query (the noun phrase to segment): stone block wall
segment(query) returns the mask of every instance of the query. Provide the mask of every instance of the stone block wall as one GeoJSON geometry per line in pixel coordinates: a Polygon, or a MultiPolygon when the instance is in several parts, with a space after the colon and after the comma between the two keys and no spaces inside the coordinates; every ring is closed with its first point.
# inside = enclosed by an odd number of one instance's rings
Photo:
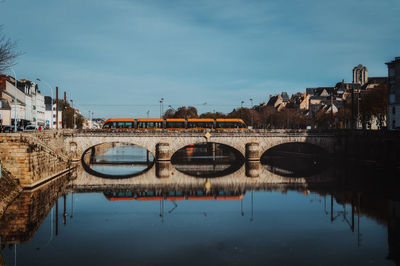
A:
{"type": "Polygon", "coordinates": [[[4,212],[11,203],[19,194],[22,190],[22,188],[17,182],[5,168],[2,168],[1,173],[2,175],[0,179],[0,217],[2,216],[4,212]]]}
{"type": "Polygon", "coordinates": [[[7,168],[10,172],[19,182],[23,186],[31,186],[45,178],[58,174],[70,167],[68,156],[62,153],[63,145],[57,145],[53,142],[63,140],[55,138],[44,133],[43,134],[41,139],[34,135],[30,135],[25,133],[19,134],[4,134],[0,136],[0,160],[2,165],[7,168]]]}

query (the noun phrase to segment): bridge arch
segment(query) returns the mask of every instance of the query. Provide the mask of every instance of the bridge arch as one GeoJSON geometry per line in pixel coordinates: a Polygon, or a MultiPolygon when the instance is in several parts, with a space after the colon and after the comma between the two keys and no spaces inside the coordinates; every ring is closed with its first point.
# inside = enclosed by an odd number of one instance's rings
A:
{"type": "MultiPolygon", "coordinates": [[[[148,152],[152,153],[139,145],[131,143],[119,142],[103,142],[105,143],[100,143],[90,147],[83,151],[81,155],[80,161],[82,166],[84,170],[93,175],[98,177],[111,178],[127,178],[136,176],[140,175],[148,170],[153,167],[154,163],[154,155],[152,154],[153,159],[150,158],[148,153],[146,154],[147,160],[146,162],[137,161],[136,164],[148,166],[141,171],[125,174],[120,174],[116,175],[104,173],[94,170],[90,165],[96,161],[92,160],[95,158],[96,154],[100,152],[104,152],[111,148],[118,147],[119,144],[122,147],[130,146],[140,148],[142,148],[148,152]],[[106,146],[102,149],[97,149],[101,147],[102,146],[106,146]]],[[[100,163],[104,165],[104,162],[100,162],[100,163]]]]}
{"type": "Polygon", "coordinates": [[[161,143],[168,145],[169,157],[165,160],[169,160],[176,151],[190,144],[202,142],[211,142],[223,144],[238,150],[244,156],[246,156],[246,148],[247,144],[253,143],[257,145],[259,157],[270,148],[283,143],[297,142],[310,143],[323,148],[329,152],[333,151],[336,144],[336,138],[334,134],[311,134],[304,132],[254,132],[250,131],[240,132],[211,132],[207,139],[206,132],[166,132],[162,131],[152,132],[139,132],[133,131],[131,132],[95,132],[74,134],[65,138],[66,148],[67,151],[74,151],[73,157],[76,161],[80,159],[84,151],[91,147],[99,144],[111,142],[135,144],[144,148],[151,152],[153,155],[157,155],[157,145],[161,143]]]}

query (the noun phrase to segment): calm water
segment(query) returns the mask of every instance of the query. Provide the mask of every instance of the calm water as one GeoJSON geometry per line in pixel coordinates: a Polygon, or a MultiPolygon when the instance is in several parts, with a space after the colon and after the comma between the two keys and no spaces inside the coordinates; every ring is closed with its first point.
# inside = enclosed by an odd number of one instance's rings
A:
{"type": "MultiPolygon", "coordinates": [[[[400,205],[395,193],[386,193],[384,188],[361,185],[357,179],[351,184],[342,180],[328,183],[263,184],[245,176],[238,176],[234,182],[223,177],[211,179],[190,176],[161,179],[154,178],[150,169],[147,174],[121,180],[90,176],[81,172],[56,179],[32,191],[25,191],[8,209],[0,221],[1,255],[5,265],[396,265],[395,258],[399,253],[399,221],[400,205]]],[[[108,172],[126,171],[126,165],[109,166],[108,172]]],[[[112,152],[106,155],[111,162],[114,158],[112,152]]],[[[344,174],[335,172],[335,176],[344,174]]]]}

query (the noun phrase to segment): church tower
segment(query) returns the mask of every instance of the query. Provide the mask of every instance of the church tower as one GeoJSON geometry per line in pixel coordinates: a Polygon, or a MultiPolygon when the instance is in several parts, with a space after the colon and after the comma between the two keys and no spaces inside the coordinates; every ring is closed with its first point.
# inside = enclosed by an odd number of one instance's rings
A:
{"type": "Polygon", "coordinates": [[[360,64],[359,65],[353,68],[353,83],[364,85],[365,84],[368,82],[368,71],[367,67],[364,66],[360,64]]]}

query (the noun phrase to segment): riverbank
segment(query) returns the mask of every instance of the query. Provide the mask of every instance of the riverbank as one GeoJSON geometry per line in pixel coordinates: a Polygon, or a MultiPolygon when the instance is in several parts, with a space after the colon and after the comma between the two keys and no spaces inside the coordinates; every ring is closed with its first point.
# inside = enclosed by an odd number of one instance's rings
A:
{"type": "Polygon", "coordinates": [[[18,196],[23,189],[18,183],[18,181],[12,177],[12,176],[6,169],[2,168],[1,172],[0,185],[0,217],[2,216],[7,208],[18,196]]]}

